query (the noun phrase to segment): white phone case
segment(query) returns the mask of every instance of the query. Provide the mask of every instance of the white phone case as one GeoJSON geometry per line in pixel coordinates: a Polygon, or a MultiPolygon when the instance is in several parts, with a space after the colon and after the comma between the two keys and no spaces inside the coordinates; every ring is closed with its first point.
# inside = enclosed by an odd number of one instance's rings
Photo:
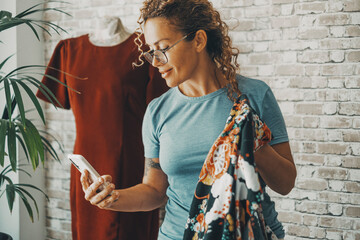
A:
{"type": "MultiPolygon", "coordinates": [[[[82,155],[76,154],[68,154],[68,158],[77,169],[82,173],[83,173],[85,169],[89,172],[89,177],[92,182],[95,182],[100,175],[91,165],[82,155]]],[[[104,182],[99,188],[99,190],[103,190],[109,183],[108,182],[104,182]]]]}

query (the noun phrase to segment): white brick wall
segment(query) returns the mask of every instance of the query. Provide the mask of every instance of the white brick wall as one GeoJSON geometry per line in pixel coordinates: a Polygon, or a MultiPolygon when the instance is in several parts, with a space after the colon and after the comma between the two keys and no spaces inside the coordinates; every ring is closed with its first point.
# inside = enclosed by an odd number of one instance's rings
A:
{"type": "MultiPolygon", "coordinates": [[[[219,0],[212,1],[232,28],[231,34],[234,44],[239,47],[242,53],[239,58],[242,74],[263,80],[271,86],[284,114],[298,173],[296,185],[290,194],[284,197],[270,191],[279,212],[280,220],[284,223],[287,233],[287,239],[360,239],[360,77],[360,2],[356,0],[305,0],[219,0]]],[[[71,6],[59,3],[53,5],[62,5],[73,17],[67,17],[57,14],[47,14],[45,18],[50,19],[66,29],[70,33],[47,38],[45,56],[48,61],[56,44],[59,40],[88,33],[94,24],[94,17],[108,15],[119,15],[129,30],[135,30],[141,0],[71,0],[71,6]]],[[[46,176],[47,188],[51,200],[47,207],[47,226],[49,239],[70,239],[69,180],[69,163],[64,160],[62,164],[51,162],[46,165],[48,171],[46,176]]],[[[48,127],[58,134],[64,143],[66,152],[71,152],[75,136],[72,111],[56,110],[51,107],[47,109],[48,127]]]]}

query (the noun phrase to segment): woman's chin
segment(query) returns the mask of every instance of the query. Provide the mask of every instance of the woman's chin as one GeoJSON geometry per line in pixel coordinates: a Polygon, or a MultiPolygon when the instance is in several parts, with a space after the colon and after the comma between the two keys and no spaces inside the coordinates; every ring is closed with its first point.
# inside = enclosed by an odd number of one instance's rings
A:
{"type": "Polygon", "coordinates": [[[177,82],[176,81],[172,81],[170,78],[166,78],[165,80],[168,87],[172,88],[178,86],[177,82]]]}

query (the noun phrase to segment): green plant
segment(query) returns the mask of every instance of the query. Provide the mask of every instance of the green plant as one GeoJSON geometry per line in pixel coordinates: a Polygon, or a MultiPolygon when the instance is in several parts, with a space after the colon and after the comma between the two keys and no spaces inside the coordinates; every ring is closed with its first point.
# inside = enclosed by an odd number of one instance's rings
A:
{"type": "MultiPolygon", "coordinates": [[[[18,195],[22,200],[32,221],[34,222],[33,205],[39,217],[39,210],[36,201],[32,195],[27,189],[34,189],[41,192],[48,198],[44,192],[34,185],[21,183],[14,184],[8,175],[12,172],[20,171],[30,176],[32,176],[22,168],[25,164],[19,164],[17,158],[17,146],[21,147],[25,153],[26,159],[32,166],[34,170],[38,167],[40,162],[44,165],[45,157],[47,151],[55,160],[60,161],[56,151],[52,144],[48,139],[53,138],[59,145],[62,152],[61,144],[51,135],[46,136],[46,132],[38,129],[35,125],[33,120],[27,118],[26,114],[29,112],[25,110],[22,93],[27,95],[31,101],[44,124],[45,120],[43,110],[38,100],[32,91],[29,86],[34,86],[42,92],[53,104],[56,108],[54,101],[61,106],[61,105],[52,92],[36,78],[45,76],[66,86],[56,78],[43,74],[46,66],[36,65],[21,66],[7,73],[2,70],[12,56],[9,56],[0,63],[0,92],[4,92],[5,96],[6,102],[0,123],[0,164],[3,169],[0,173],[0,198],[6,193],[8,205],[11,213],[16,195],[18,195]],[[6,156],[10,162],[9,166],[4,166],[6,156]],[[14,112],[16,105],[19,113],[17,116],[13,116],[14,112]],[[33,206],[30,203],[32,200],[33,206]]],[[[50,1],[37,4],[14,16],[8,11],[0,11],[0,32],[21,25],[25,25],[29,27],[39,41],[39,29],[50,35],[52,30],[59,34],[61,31],[67,32],[57,25],[48,21],[31,18],[35,14],[50,11],[59,12],[68,15],[70,15],[58,8],[53,8],[45,7],[46,3],[55,1],[50,1]]],[[[0,41],[0,45],[5,43],[0,41]]]]}

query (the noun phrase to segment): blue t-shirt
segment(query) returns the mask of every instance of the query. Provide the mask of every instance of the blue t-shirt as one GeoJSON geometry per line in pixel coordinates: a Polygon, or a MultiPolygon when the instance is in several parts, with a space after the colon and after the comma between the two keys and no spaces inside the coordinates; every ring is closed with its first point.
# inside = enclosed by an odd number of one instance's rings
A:
{"type": "MultiPolygon", "coordinates": [[[[204,96],[198,97],[187,97],[180,92],[178,87],[174,87],[149,104],[144,117],[143,126],[143,140],[146,158],[159,158],[161,168],[167,176],[169,185],[167,192],[168,199],[164,221],[159,231],[159,240],[178,240],[182,239],[188,215],[201,168],[212,145],[224,128],[233,104],[227,96],[227,89],[223,88],[204,96]]],[[[248,96],[250,104],[271,130],[274,139],[269,144],[271,145],[289,141],[283,117],[274,95],[268,85],[260,80],[256,80],[237,75],[238,82],[240,91],[248,96]]],[[[263,205],[265,220],[279,238],[284,238],[284,231],[282,225],[277,218],[274,204],[266,193],[263,205]]]]}

